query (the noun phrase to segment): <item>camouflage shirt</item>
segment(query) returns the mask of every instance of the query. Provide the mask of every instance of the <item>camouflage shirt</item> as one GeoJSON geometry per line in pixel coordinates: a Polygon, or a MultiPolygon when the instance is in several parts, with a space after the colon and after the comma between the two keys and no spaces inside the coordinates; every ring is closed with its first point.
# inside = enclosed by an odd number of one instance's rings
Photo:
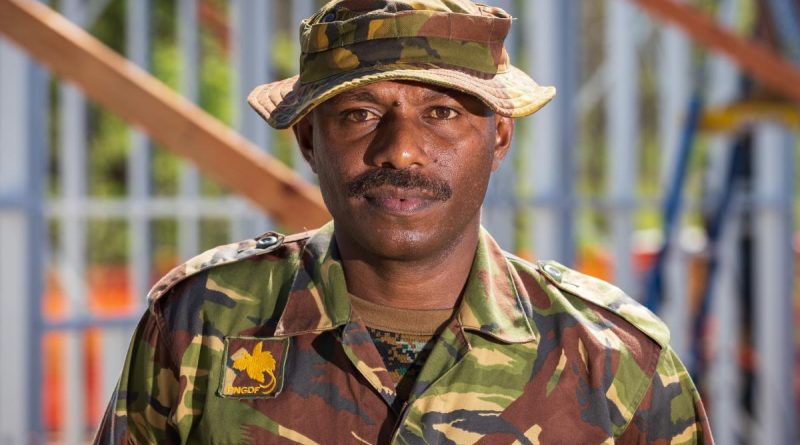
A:
{"type": "Polygon", "coordinates": [[[120,380],[95,441],[104,444],[143,443],[240,444],[287,443],[310,444],[540,444],[667,444],[712,443],[711,434],[702,403],[689,376],[668,344],[668,331],[654,315],[612,286],[552,262],[532,264],[503,252],[483,229],[461,304],[446,329],[439,335],[411,391],[408,402],[393,409],[396,389],[366,328],[352,313],[343,272],[330,224],[315,233],[285,237],[277,235],[216,248],[184,264],[162,279],[150,293],[151,303],[134,336],[120,380]]]}

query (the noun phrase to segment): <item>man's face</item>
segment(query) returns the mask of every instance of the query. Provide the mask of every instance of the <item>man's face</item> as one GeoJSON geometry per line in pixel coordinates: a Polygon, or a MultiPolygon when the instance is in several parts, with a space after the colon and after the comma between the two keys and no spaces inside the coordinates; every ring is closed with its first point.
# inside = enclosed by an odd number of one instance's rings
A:
{"type": "Polygon", "coordinates": [[[334,218],[336,234],[342,252],[368,260],[373,258],[410,260],[440,255],[453,247],[468,234],[477,234],[481,206],[491,172],[496,169],[509,147],[513,131],[513,120],[495,115],[475,97],[452,90],[404,81],[385,81],[364,86],[341,94],[323,103],[294,128],[301,150],[318,177],[324,201],[334,218]]]}

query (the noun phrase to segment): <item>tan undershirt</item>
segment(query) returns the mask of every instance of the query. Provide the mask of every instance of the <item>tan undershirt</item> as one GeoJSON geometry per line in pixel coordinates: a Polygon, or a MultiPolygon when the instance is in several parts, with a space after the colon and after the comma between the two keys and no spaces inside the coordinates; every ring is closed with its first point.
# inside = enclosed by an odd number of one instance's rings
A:
{"type": "Polygon", "coordinates": [[[369,327],[396,333],[427,336],[434,336],[438,331],[451,317],[454,309],[407,309],[390,307],[374,303],[350,294],[352,307],[362,320],[369,327]]]}
{"type": "Polygon", "coordinates": [[[353,312],[358,315],[364,323],[384,361],[391,377],[396,385],[398,398],[403,402],[407,400],[417,376],[434,343],[436,336],[452,317],[453,309],[436,310],[424,309],[402,309],[381,305],[350,295],[353,312]]]}

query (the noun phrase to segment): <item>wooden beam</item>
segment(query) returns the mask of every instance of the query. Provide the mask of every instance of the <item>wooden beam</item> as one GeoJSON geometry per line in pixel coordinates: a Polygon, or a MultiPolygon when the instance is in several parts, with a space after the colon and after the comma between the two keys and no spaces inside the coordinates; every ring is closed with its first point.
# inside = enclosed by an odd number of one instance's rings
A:
{"type": "Polygon", "coordinates": [[[744,72],[767,85],[773,90],[796,102],[800,102],[800,69],[765,45],[742,38],[719,24],[710,16],[694,7],[674,0],[630,0],[656,18],[673,24],[680,28],[696,42],[725,54],[744,72]]]}
{"type": "Polygon", "coordinates": [[[317,227],[330,218],[317,187],[308,183],[286,166],[264,153],[251,143],[195,105],[186,100],[150,75],[111,50],[86,32],[57,13],[34,0],[0,0],[0,34],[12,41],[58,76],[75,84],[91,99],[140,128],[152,138],[177,155],[192,161],[205,173],[233,191],[249,199],[288,229],[295,230],[317,227]]]}

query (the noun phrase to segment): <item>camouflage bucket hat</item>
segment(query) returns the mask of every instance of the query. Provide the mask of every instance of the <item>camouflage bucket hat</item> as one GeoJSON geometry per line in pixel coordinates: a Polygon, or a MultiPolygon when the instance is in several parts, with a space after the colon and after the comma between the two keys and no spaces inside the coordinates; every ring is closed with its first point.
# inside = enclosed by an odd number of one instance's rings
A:
{"type": "Polygon", "coordinates": [[[249,94],[248,103],[272,126],[279,129],[291,127],[314,108],[333,96],[369,83],[387,80],[406,80],[424,82],[458,90],[476,96],[495,112],[507,117],[522,117],[536,112],[554,97],[556,88],[542,86],[511,64],[503,43],[511,25],[512,17],[500,8],[473,3],[468,0],[337,0],[328,3],[314,15],[301,23],[300,32],[301,53],[299,76],[259,86],[249,94]]]}

